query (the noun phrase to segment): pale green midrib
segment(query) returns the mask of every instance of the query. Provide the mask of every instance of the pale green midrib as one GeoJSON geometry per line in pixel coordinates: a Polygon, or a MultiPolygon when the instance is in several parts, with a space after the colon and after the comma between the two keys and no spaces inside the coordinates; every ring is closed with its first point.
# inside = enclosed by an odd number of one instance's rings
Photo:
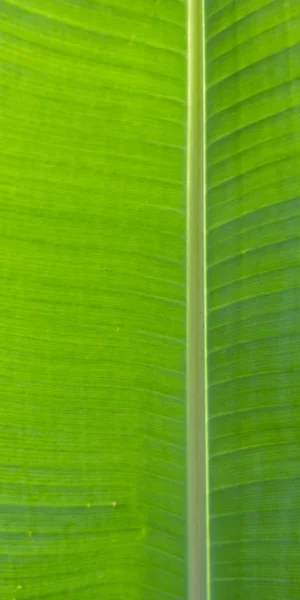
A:
{"type": "Polygon", "coordinates": [[[210,600],[209,568],[208,469],[207,400],[206,297],[206,165],[205,146],[206,142],[205,115],[205,0],[188,0],[188,129],[187,152],[187,492],[188,550],[187,574],[188,587],[187,596],[188,600],[210,600]]]}
{"type": "Polygon", "coordinates": [[[207,316],[207,213],[207,184],[206,180],[207,166],[206,147],[207,149],[206,122],[206,30],[205,21],[206,17],[205,8],[205,4],[206,0],[202,0],[203,4],[202,11],[202,69],[203,73],[202,82],[202,101],[203,109],[202,114],[203,134],[202,138],[203,142],[202,150],[203,164],[203,210],[202,214],[203,220],[203,279],[204,287],[203,291],[204,313],[203,325],[204,333],[203,332],[204,340],[204,386],[205,435],[205,499],[206,497],[205,510],[206,538],[206,592],[207,600],[210,600],[211,595],[210,592],[211,588],[210,577],[210,524],[209,501],[209,446],[208,409],[208,362],[207,325],[208,321],[207,316]]]}

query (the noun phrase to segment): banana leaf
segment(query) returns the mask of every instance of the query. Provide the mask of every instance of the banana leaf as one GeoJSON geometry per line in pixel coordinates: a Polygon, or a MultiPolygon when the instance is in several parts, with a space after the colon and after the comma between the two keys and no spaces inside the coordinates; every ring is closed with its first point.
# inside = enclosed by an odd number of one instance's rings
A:
{"type": "Polygon", "coordinates": [[[13,0],[0,0],[1,178],[1,304],[0,327],[1,368],[0,599],[7,600],[290,600],[300,598],[299,545],[300,386],[299,365],[300,163],[300,5],[296,0],[13,0]]]}
{"type": "Polygon", "coordinates": [[[300,190],[299,82],[300,66],[300,3],[291,1],[248,0],[233,2],[217,0],[206,3],[206,66],[207,264],[207,310],[208,396],[210,591],[212,599],[284,600],[300,598],[299,542],[300,474],[299,338],[300,190]]]}

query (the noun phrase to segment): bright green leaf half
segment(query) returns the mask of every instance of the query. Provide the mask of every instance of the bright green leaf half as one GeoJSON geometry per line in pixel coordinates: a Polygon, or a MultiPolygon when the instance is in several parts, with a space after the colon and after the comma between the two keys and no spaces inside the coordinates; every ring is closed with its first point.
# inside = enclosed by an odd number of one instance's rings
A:
{"type": "Polygon", "coordinates": [[[1,392],[1,423],[0,600],[51,600],[165,600],[185,597],[185,237],[186,8],[175,0],[154,3],[143,0],[101,2],[97,0],[19,0],[1,2],[1,125],[4,141],[1,151],[1,392]]]}

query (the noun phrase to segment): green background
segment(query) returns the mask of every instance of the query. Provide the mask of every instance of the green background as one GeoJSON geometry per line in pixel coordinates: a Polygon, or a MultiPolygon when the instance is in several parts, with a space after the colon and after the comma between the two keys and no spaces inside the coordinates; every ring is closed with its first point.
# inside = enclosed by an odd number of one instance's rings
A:
{"type": "MultiPolygon", "coordinates": [[[[186,401],[186,280],[187,5],[179,0],[15,0],[0,0],[1,187],[0,424],[0,598],[4,600],[99,600],[186,600],[186,401]]],[[[300,4],[294,0],[207,0],[205,17],[206,153],[208,387],[210,600],[289,600],[300,598],[299,549],[300,525],[299,471],[300,459],[299,360],[300,340],[300,201],[300,4]]]]}
{"type": "Polygon", "coordinates": [[[182,600],[185,596],[185,393],[185,236],[186,6],[179,1],[119,0],[0,0],[1,132],[1,283],[0,344],[1,349],[0,528],[0,600],[68,599],[73,600],[182,600]]]}

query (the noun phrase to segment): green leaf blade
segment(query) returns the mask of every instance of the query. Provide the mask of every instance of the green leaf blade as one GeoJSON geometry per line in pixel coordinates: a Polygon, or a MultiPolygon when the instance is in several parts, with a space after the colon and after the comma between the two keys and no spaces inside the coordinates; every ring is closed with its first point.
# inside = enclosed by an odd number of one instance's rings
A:
{"type": "Polygon", "coordinates": [[[184,598],[185,592],[185,241],[185,169],[186,62],[185,5],[174,0],[155,4],[137,0],[127,7],[123,2],[44,2],[21,0],[1,2],[1,83],[3,103],[1,117],[5,141],[1,150],[2,292],[1,338],[2,359],[1,460],[3,468],[0,520],[1,597],[50,598],[130,600],[184,598]]]}
{"type": "Polygon", "coordinates": [[[208,70],[207,114],[208,156],[207,218],[208,284],[208,325],[210,478],[211,580],[213,598],[297,598],[298,565],[297,560],[297,500],[299,496],[298,463],[299,320],[298,313],[299,296],[298,283],[300,250],[298,229],[299,205],[299,162],[300,142],[297,117],[299,106],[297,83],[299,59],[299,16],[294,2],[261,2],[257,1],[246,15],[248,4],[230,3],[220,13],[211,14],[207,40],[208,70]]]}

